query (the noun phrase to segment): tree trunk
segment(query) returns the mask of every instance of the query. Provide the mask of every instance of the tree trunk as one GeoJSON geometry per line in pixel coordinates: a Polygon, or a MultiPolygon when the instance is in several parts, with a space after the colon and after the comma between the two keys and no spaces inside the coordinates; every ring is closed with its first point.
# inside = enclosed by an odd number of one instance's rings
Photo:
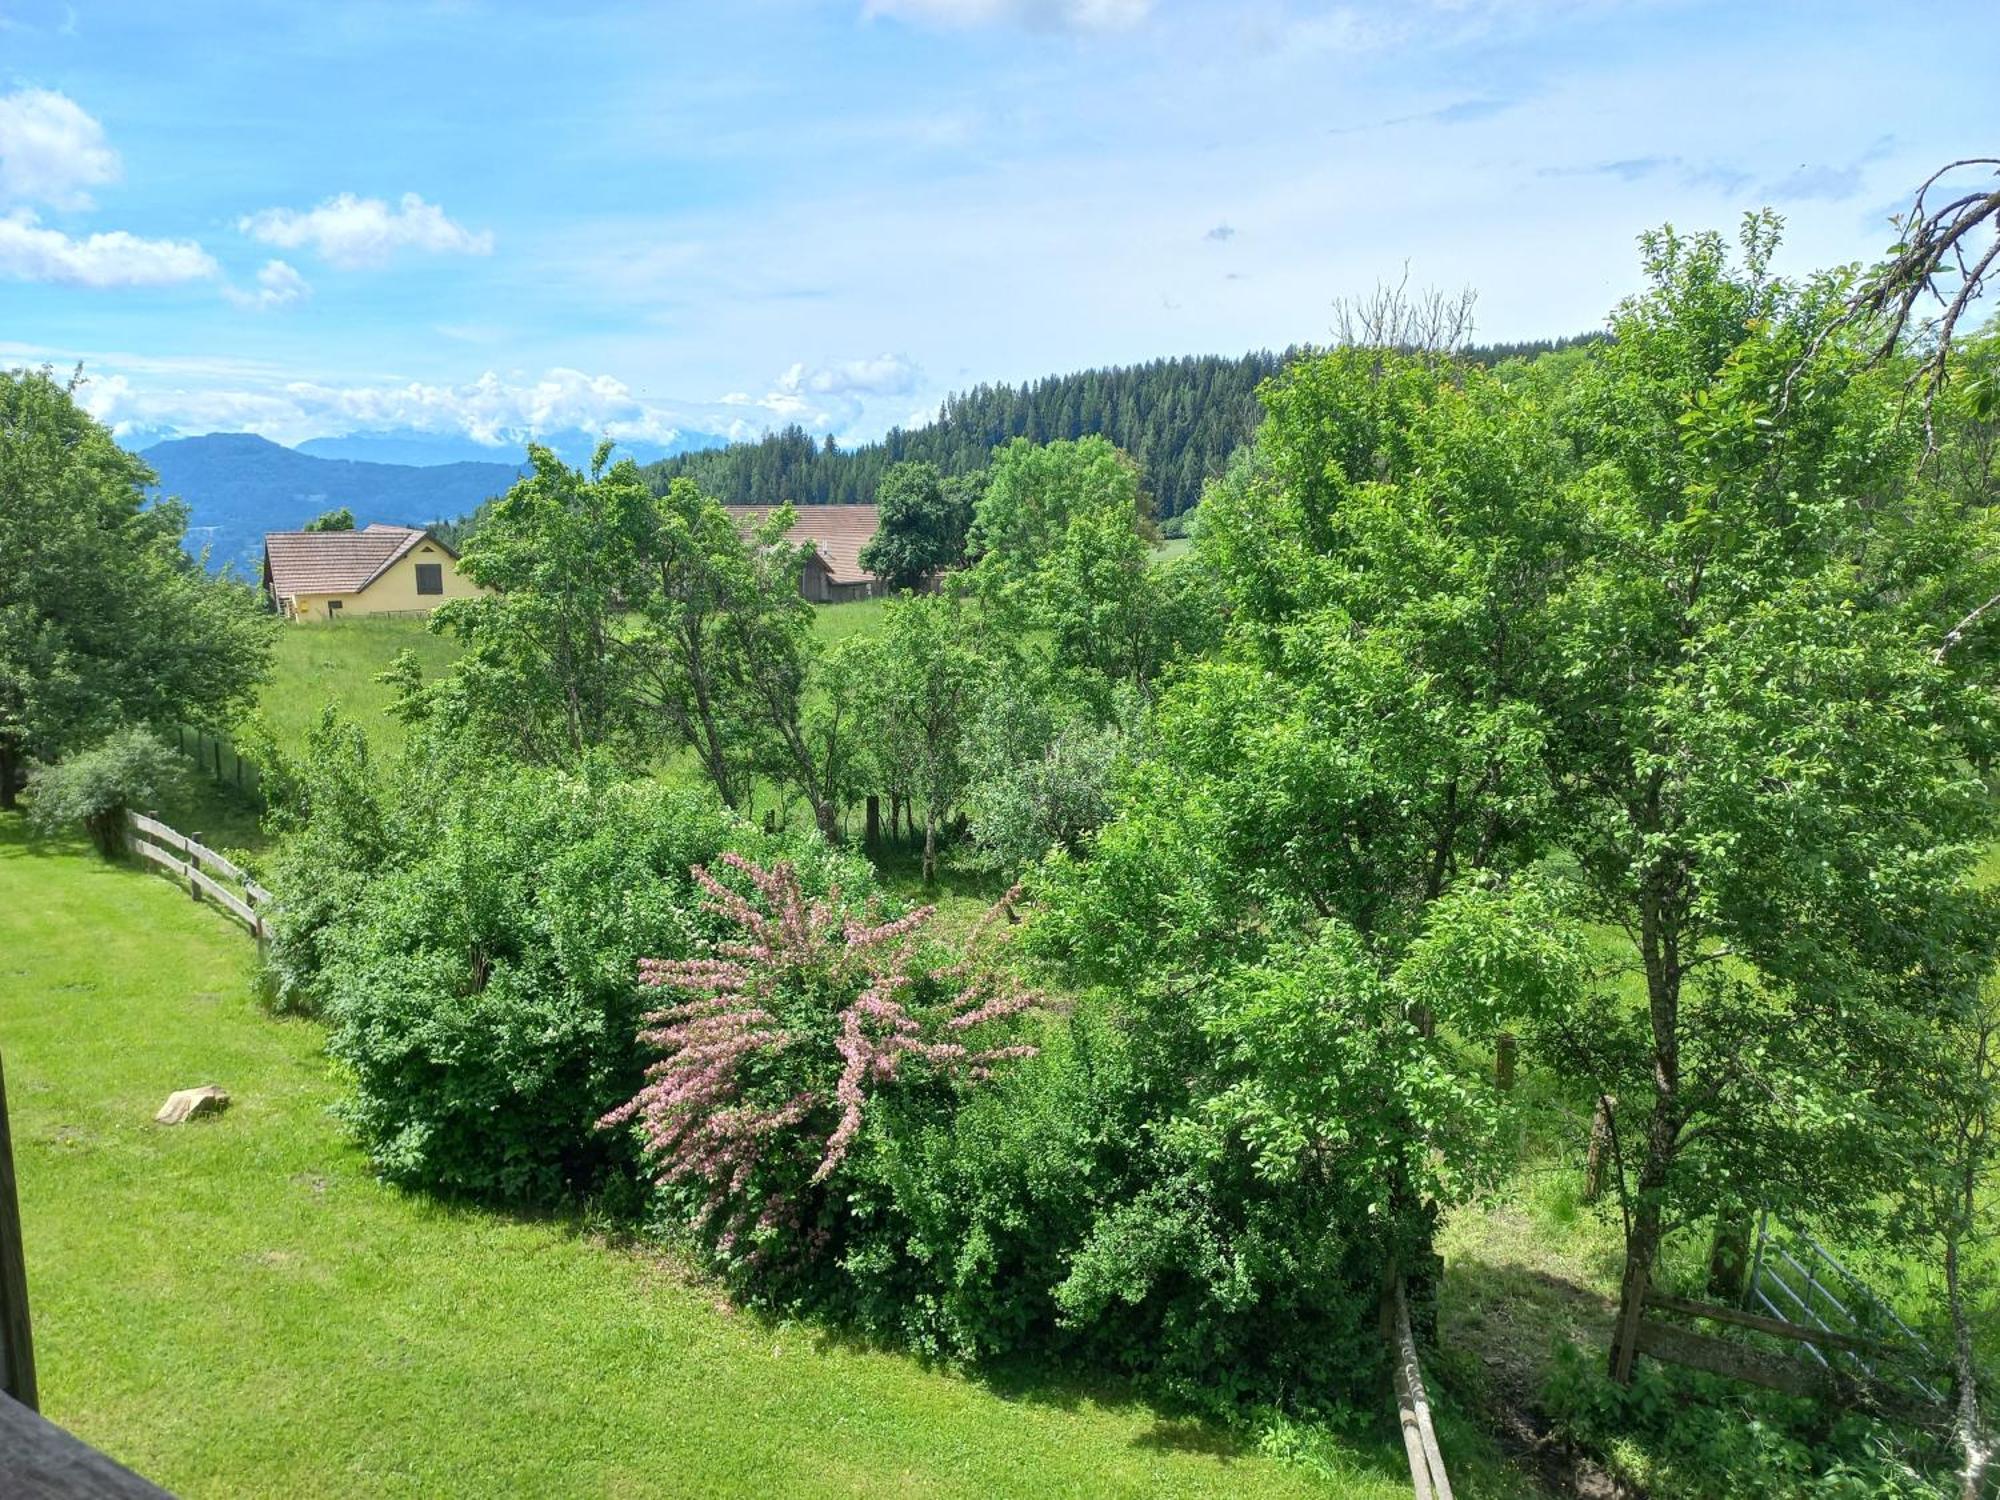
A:
{"type": "Polygon", "coordinates": [[[1621,1385],[1629,1382],[1636,1353],[1635,1343],[1651,1269],[1663,1239],[1666,1191],[1679,1144],[1681,1127],[1678,1052],[1678,1005],[1681,971],[1678,959],[1678,932],[1670,901],[1654,880],[1642,887],[1640,947],[1646,973],[1653,1044],[1653,1102],[1647,1124],[1644,1153],[1629,1224],[1619,1317],[1610,1360],[1610,1376],[1621,1385]]]}
{"type": "Polygon", "coordinates": [[[815,816],[819,830],[829,844],[838,844],[840,840],[840,832],[838,822],[838,810],[832,801],[815,798],[813,802],[815,816]]]}
{"type": "MultiPolygon", "coordinates": [[[[1955,1226],[1946,1234],[1945,1269],[1949,1307],[1954,1334],[1953,1369],[1957,1388],[1952,1433],[1961,1453],[1960,1500],[1981,1500],[1985,1489],[1985,1476],[1994,1456],[1994,1444],[1983,1428],[1979,1406],[1975,1349],[1961,1281],[1959,1229],[1955,1226]]],[[[1968,1179],[1968,1199],[1972,1190],[1968,1179]]]]}
{"type": "Polygon", "coordinates": [[[17,773],[17,754],[13,745],[0,740],[0,810],[14,810],[17,805],[15,785],[17,773]]]}
{"type": "Polygon", "coordinates": [[[1594,1203],[1601,1197],[1604,1172],[1612,1154],[1613,1140],[1613,1116],[1616,1106],[1615,1096],[1601,1094],[1598,1099],[1590,1127],[1583,1193],[1584,1203],[1594,1203]]]}
{"type": "Polygon", "coordinates": [[[866,799],[865,844],[871,851],[879,846],[881,839],[881,811],[879,794],[869,794],[866,799]]]}
{"type": "Polygon", "coordinates": [[[925,828],[923,863],[923,880],[926,886],[934,885],[936,876],[936,811],[927,805],[925,828]]]}

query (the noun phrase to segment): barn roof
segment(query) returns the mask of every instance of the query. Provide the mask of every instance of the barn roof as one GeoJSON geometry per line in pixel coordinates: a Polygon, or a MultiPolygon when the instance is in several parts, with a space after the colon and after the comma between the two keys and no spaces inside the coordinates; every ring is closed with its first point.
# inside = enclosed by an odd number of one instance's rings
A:
{"type": "MultiPolygon", "coordinates": [[[[877,506],[857,504],[795,505],[795,523],[788,538],[795,543],[813,542],[818,555],[826,563],[834,583],[848,584],[874,582],[877,577],[862,567],[858,555],[877,531],[877,506]]],[[[777,507],[765,505],[735,505],[724,507],[745,531],[763,522],[777,507]]]]}
{"type": "Polygon", "coordinates": [[[419,542],[428,539],[450,555],[456,555],[425,530],[374,522],[361,530],[341,532],[274,532],[265,535],[265,577],[273,593],[281,598],[301,595],[359,593],[419,542]]]}

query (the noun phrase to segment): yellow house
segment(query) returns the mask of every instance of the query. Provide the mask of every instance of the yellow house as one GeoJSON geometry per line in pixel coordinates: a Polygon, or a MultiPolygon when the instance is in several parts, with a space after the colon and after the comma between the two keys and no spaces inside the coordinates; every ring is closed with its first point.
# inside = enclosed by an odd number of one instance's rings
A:
{"type": "Polygon", "coordinates": [[[275,611],[292,620],[328,620],[358,615],[427,613],[448,599],[470,597],[489,592],[460,575],[457,554],[426,530],[376,523],[356,531],[280,532],[265,535],[263,585],[275,611]]]}

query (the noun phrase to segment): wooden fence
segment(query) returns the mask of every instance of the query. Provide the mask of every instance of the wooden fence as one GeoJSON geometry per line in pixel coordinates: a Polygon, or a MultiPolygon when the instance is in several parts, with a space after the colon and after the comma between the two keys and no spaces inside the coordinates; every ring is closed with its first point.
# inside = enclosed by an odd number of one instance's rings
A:
{"type": "Polygon", "coordinates": [[[261,945],[268,935],[262,910],[272,901],[271,894],[230,859],[151,817],[131,812],[128,816],[127,842],[131,853],[184,884],[195,901],[207,899],[240,921],[261,945]]]}
{"type": "Polygon", "coordinates": [[[1381,1310],[1382,1331],[1390,1349],[1392,1379],[1415,1500],[1452,1500],[1452,1492],[1437,1438],[1410,1319],[1407,1293],[1403,1277],[1393,1274],[1383,1294],[1381,1310]]]}
{"type": "Polygon", "coordinates": [[[1937,1374],[1941,1361],[1900,1318],[1807,1236],[1796,1236],[1828,1269],[1807,1265],[1773,1245],[1773,1225],[1766,1214],[1759,1231],[1758,1266],[1751,1270],[1745,1296],[1764,1310],[1675,1296],[1653,1287],[1644,1273],[1628,1291],[1613,1340],[1612,1375],[1624,1383],[1639,1355],[1789,1393],[1866,1409],[1919,1426],[1936,1426],[1945,1415],[1944,1393],[1937,1374]],[[1794,1306],[1781,1308],[1766,1291],[1771,1282],[1783,1283],[1763,1261],[1780,1254],[1809,1288],[1817,1286],[1825,1301],[1794,1295],[1794,1306]],[[1873,1317],[1861,1317],[1826,1290],[1827,1269],[1846,1279],[1849,1299],[1866,1304],[1873,1317]],[[1691,1326],[1649,1314],[1708,1324],[1768,1341],[1763,1343],[1696,1332],[1691,1326]],[[1839,1309],[1839,1319],[1822,1314],[1826,1305],[1839,1309]]]}

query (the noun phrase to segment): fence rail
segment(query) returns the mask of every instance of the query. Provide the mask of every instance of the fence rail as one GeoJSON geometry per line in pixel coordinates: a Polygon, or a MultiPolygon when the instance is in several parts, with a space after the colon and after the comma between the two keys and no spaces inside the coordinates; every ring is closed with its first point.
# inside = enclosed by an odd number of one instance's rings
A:
{"type": "Polygon", "coordinates": [[[1394,1274],[1385,1287],[1381,1307],[1382,1332],[1389,1346],[1393,1386],[1412,1484],[1413,1500],[1453,1500],[1453,1494],[1437,1438],[1410,1319],[1407,1291],[1401,1274],[1394,1274]]]}
{"type": "Polygon", "coordinates": [[[1779,1390],[1872,1409],[1916,1425],[1936,1425],[1946,1408],[1940,1358],[1888,1304],[1809,1235],[1784,1227],[1766,1213],[1761,1215],[1741,1307],[1681,1297],[1653,1288],[1645,1272],[1629,1285],[1613,1345],[1613,1373],[1622,1379],[1637,1354],[1779,1390]],[[1779,1346],[1712,1335],[1645,1315],[1664,1313],[1777,1342],[1779,1346]]]}
{"type": "Polygon", "coordinates": [[[263,910],[272,900],[270,892],[252,879],[239,865],[195,839],[149,816],[128,812],[127,841],[130,852],[186,885],[193,900],[208,900],[242,923],[260,944],[266,940],[267,930],[263,910]]]}

